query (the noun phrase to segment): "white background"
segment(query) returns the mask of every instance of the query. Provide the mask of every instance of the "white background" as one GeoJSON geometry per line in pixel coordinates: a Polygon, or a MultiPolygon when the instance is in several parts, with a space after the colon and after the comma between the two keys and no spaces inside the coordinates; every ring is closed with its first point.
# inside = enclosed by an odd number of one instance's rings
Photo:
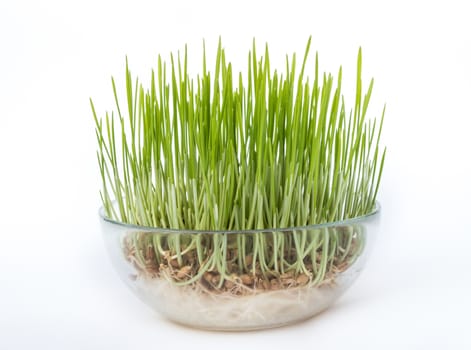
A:
{"type": "MultiPolygon", "coordinates": [[[[214,349],[400,349],[470,349],[471,279],[470,179],[471,163],[471,38],[470,12],[465,1],[344,1],[205,1],[0,1],[0,349],[214,349]],[[261,44],[270,43],[272,58],[304,49],[307,37],[313,35],[312,49],[319,51],[322,69],[334,72],[343,63],[346,86],[353,81],[357,48],[363,46],[364,78],[376,77],[370,116],[378,116],[384,103],[388,103],[383,137],[389,151],[379,198],[383,208],[383,228],[365,271],[344,297],[332,309],[302,324],[269,331],[230,334],[198,331],[177,326],[160,318],[132,295],[116,276],[106,255],[97,218],[99,179],[96,163],[94,126],[88,100],[92,96],[100,113],[112,109],[111,74],[123,86],[125,54],[130,60],[131,69],[141,77],[155,67],[157,56],[181,49],[188,43],[192,57],[199,57],[203,37],[211,53],[220,34],[231,59],[242,67],[253,37],[261,44]]],[[[353,91],[344,91],[347,101],[353,97],[353,91]]]]}

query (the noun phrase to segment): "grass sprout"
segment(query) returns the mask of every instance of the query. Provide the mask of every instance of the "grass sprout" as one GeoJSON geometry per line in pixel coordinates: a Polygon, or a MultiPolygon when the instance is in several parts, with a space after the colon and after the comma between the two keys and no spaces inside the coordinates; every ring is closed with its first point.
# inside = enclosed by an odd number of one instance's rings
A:
{"type": "Polygon", "coordinates": [[[308,65],[311,38],[299,65],[295,54],[286,58],[286,66],[281,72],[271,68],[268,47],[259,56],[254,43],[248,54],[248,70],[244,73],[236,71],[228,59],[220,40],[213,71],[208,68],[205,49],[201,74],[192,78],[188,72],[188,53],[186,47],[182,54],[171,55],[169,63],[158,57],[157,68],[151,72],[150,86],[146,87],[133,77],[126,60],[126,100],[120,102],[114,78],[111,83],[116,104],[114,112],[99,118],[91,100],[98,146],[97,156],[102,182],[101,196],[106,214],[109,218],[136,225],[186,230],[223,231],[215,234],[134,234],[127,237],[125,244],[126,254],[140,270],[159,274],[164,270],[178,284],[190,284],[202,281],[214,289],[233,288],[229,282],[253,287],[260,283],[291,274],[295,284],[321,284],[332,271],[348,267],[362,251],[362,229],[348,226],[338,230],[328,228],[311,230],[305,226],[349,219],[374,211],[386,152],[379,144],[385,109],[379,119],[366,118],[373,87],[373,79],[364,87],[362,79],[362,51],[358,50],[355,105],[347,110],[342,93],[342,67],[335,76],[320,72],[317,52],[314,65],[308,65]],[[224,234],[225,231],[284,228],[302,228],[285,232],[224,234]]]}

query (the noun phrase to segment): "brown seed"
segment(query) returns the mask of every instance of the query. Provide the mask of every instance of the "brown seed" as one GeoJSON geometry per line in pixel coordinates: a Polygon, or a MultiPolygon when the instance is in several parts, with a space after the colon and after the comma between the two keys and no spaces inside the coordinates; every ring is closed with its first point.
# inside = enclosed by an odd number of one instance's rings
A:
{"type": "Polygon", "coordinates": [[[247,265],[251,265],[253,261],[253,255],[247,255],[245,258],[245,264],[247,265]]]}
{"type": "Polygon", "coordinates": [[[220,276],[221,275],[217,274],[213,276],[211,280],[211,282],[213,285],[217,285],[220,281],[220,276]]]}
{"type": "Polygon", "coordinates": [[[341,263],[338,267],[339,272],[345,271],[348,267],[348,263],[346,262],[342,262],[344,263],[341,263]]]}
{"type": "Polygon", "coordinates": [[[182,279],[189,276],[189,274],[191,271],[191,266],[187,266],[189,265],[182,267],[177,273],[177,277],[178,279],[182,279]]]}
{"type": "Polygon", "coordinates": [[[240,276],[240,278],[243,284],[248,285],[249,285],[253,284],[254,280],[253,276],[251,276],[247,274],[244,274],[240,276]]]}
{"type": "Polygon", "coordinates": [[[170,265],[175,268],[179,267],[179,263],[178,263],[177,259],[174,259],[170,260],[170,265]]]}
{"type": "Polygon", "coordinates": [[[227,266],[229,272],[234,272],[238,270],[238,265],[234,263],[230,262],[229,263],[228,261],[227,266]]]}
{"type": "Polygon", "coordinates": [[[234,285],[234,282],[233,282],[229,280],[225,280],[224,284],[225,288],[230,289],[232,289],[234,285]]]}
{"type": "Polygon", "coordinates": [[[285,286],[286,287],[290,287],[296,284],[296,282],[294,278],[289,278],[281,280],[281,285],[285,286]]]}
{"type": "Polygon", "coordinates": [[[305,274],[300,274],[296,279],[296,283],[299,285],[304,285],[308,283],[309,279],[309,277],[305,274]]]}
{"type": "Polygon", "coordinates": [[[288,271],[290,272],[287,272],[281,275],[280,278],[283,279],[290,279],[294,277],[294,275],[293,271],[288,271]]]}
{"type": "Polygon", "coordinates": [[[276,290],[280,289],[280,285],[278,280],[274,279],[273,278],[270,282],[271,286],[271,290],[276,290]]]}
{"type": "Polygon", "coordinates": [[[206,282],[211,283],[213,276],[210,272],[205,272],[203,276],[203,278],[206,282]]]}
{"type": "Polygon", "coordinates": [[[264,280],[263,279],[262,284],[265,290],[270,290],[270,288],[271,286],[269,281],[268,280],[264,280]]]}
{"type": "Polygon", "coordinates": [[[147,246],[146,256],[149,260],[150,259],[154,257],[154,253],[153,246],[149,245],[150,246],[147,246]]]}

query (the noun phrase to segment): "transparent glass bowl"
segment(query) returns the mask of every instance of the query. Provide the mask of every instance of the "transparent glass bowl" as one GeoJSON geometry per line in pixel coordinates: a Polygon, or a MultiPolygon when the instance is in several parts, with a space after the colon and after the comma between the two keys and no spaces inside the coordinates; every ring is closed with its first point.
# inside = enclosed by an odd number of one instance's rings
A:
{"type": "Polygon", "coordinates": [[[203,329],[232,331],[260,329],[282,326],[310,318],[332,305],[358,276],[364,265],[379,227],[380,208],[378,203],[375,210],[364,216],[338,222],[294,228],[241,231],[200,231],[164,229],[138,226],[121,223],[107,218],[102,207],[100,214],[104,240],[114,266],[123,281],[145,303],[169,319],[180,324],[203,329]]]}

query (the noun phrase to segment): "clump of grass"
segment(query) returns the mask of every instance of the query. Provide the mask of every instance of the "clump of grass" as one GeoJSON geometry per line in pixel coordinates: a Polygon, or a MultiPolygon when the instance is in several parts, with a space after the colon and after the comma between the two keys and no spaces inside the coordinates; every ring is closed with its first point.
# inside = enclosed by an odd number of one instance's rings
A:
{"type": "Polygon", "coordinates": [[[126,254],[141,271],[156,275],[163,274],[178,283],[187,284],[203,281],[207,287],[232,289],[232,282],[254,287],[288,276],[299,285],[309,282],[320,285],[330,273],[348,268],[362,250],[362,231],[351,226],[336,230],[323,229],[309,230],[306,226],[342,220],[367,214],[374,211],[385,155],[379,144],[384,113],[379,121],[365,118],[373,87],[372,79],[363,95],[361,48],[358,53],[355,104],[352,110],[347,110],[341,91],[342,67],[336,77],[319,71],[318,54],[313,67],[307,66],[310,38],[298,73],[295,53],[288,59],[283,73],[271,69],[267,45],[262,56],[257,55],[255,43],[248,55],[248,70],[246,74],[235,72],[219,41],[214,71],[207,68],[205,51],[201,75],[193,79],[188,74],[188,54],[170,56],[170,67],[158,56],[157,72],[151,72],[150,87],[146,88],[132,77],[126,61],[126,108],[121,107],[114,79],[112,83],[116,104],[115,111],[99,119],[92,102],[98,145],[97,157],[102,179],[101,195],[107,216],[118,221],[144,226],[188,230],[220,231],[215,234],[133,234],[124,242],[126,254]],[[235,231],[292,227],[305,228],[267,233],[226,233],[235,231]]]}

